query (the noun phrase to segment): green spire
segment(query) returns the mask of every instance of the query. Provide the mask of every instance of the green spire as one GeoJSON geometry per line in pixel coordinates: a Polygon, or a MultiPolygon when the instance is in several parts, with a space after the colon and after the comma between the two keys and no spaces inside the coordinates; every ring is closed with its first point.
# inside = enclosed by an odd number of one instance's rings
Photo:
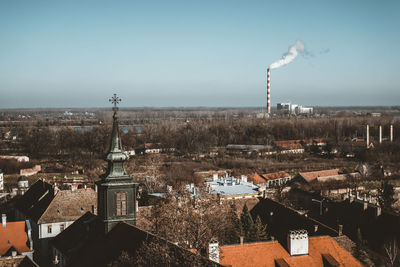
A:
{"type": "Polygon", "coordinates": [[[126,179],[127,174],[124,167],[123,163],[129,159],[128,155],[122,148],[121,139],[119,130],[118,117],[117,113],[118,109],[117,105],[121,100],[115,93],[114,96],[108,100],[114,104],[113,111],[114,111],[113,120],[113,126],[110,147],[109,151],[106,157],[109,166],[107,175],[106,175],[105,179],[117,178],[121,179],[126,179]]]}

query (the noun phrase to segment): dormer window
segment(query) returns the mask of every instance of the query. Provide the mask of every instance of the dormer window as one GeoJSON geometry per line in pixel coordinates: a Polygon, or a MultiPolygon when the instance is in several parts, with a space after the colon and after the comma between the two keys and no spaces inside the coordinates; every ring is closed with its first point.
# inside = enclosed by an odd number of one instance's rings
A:
{"type": "Polygon", "coordinates": [[[116,193],[116,216],[123,216],[127,215],[127,205],[126,192],[122,191],[116,193]]]}

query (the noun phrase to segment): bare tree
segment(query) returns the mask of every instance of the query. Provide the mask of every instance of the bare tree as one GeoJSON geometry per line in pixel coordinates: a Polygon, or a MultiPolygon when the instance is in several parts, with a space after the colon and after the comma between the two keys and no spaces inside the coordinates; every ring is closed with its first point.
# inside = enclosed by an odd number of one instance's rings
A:
{"type": "Polygon", "coordinates": [[[387,241],[384,245],[384,250],[386,258],[390,266],[399,266],[397,265],[396,264],[397,258],[398,256],[399,248],[397,244],[397,242],[395,238],[390,239],[392,240],[387,241]]]}

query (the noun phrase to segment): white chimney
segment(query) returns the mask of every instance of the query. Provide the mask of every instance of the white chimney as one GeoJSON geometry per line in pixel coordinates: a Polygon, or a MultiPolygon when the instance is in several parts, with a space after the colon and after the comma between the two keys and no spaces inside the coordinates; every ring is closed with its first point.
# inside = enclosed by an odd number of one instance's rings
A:
{"type": "Polygon", "coordinates": [[[291,256],[308,255],[308,232],[305,230],[295,230],[293,231],[289,231],[287,243],[288,245],[288,250],[291,256]]]}
{"type": "Polygon", "coordinates": [[[369,126],[367,123],[366,130],[366,137],[367,149],[369,146],[369,126]]]}
{"type": "Polygon", "coordinates": [[[213,176],[213,181],[217,181],[218,179],[218,173],[214,173],[213,176]]]}
{"type": "Polygon", "coordinates": [[[209,245],[209,259],[215,262],[219,263],[219,246],[218,242],[211,242],[209,245]]]}
{"type": "Polygon", "coordinates": [[[7,214],[2,214],[2,227],[6,227],[6,221],[7,223],[6,215],[7,214]]]}
{"type": "Polygon", "coordinates": [[[390,125],[390,142],[393,142],[393,125],[390,125]]]}
{"type": "Polygon", "coordinates": [[[381,145],[382,141],[382,127],[380,124],[379,129],[379,142],[381,145]]]}
{"type": "Polygon", "coordinates": [[[245,175],[241,175],[241,178],[242,182],[247,182],[247,176],[245,175]]]}
{"type": "Polygon", "coordinates": [[[137,199],[135,202],[135,211],[138,212],[139,210],[139,204],[137,199]]]}

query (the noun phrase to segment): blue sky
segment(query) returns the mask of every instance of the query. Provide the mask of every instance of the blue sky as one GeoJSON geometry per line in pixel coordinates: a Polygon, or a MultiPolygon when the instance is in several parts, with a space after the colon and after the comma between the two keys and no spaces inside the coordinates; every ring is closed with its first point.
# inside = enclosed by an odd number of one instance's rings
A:
{"type": "Polygon", "coordinates": [[[309,54],[297,57],[292,63],[271,72],[271,89],[272,105],[286,101],[306,105],[400,105],[400,83],[398,78],[400,55],[399,49],[400,39],[400,1],[189,1],[12,1],[2,0],[0,6],[0,108],[39,107],[94,107],[109,106],[108,99],[115,91],[123,98],[122,106],[205,106],[264,107],[266,102],[265,69],[273,62],[281,58],[282,54],[298,39],[303,41],[309,54]]]}

